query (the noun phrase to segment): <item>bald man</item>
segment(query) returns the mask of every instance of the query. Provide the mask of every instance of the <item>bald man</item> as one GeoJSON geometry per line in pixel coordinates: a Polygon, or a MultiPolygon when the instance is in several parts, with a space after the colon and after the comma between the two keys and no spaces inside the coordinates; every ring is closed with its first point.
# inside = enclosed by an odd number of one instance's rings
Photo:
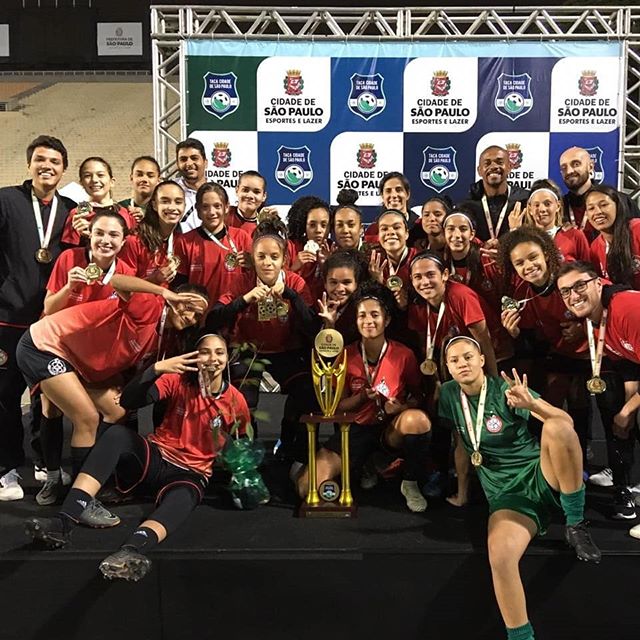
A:
{"type": "MultiPolygon", "coordinates": [[[[570,221],[586,231],[589,236],[594,236],[593,229],[587,224],[585,214],[585,195],[593,185],[591,177],[594,169],[594,164],[588,152],[583,147],[571,147],[563,152],[560,157],[560,171],[568,192],[563,199],[566,220],[570,221]]],[[[636,202],[620,191],[620,197],[626,201],[631,217],[640,217],[640,211],[636,202]]]]}
{"type": "Polygon", "coordinates": [[[486,242],[497,238],[509,231],[508,215],[519,200],[525,205],[530,194],[527,190],[509,185],[508,180],[511,169],[508,151],[501,147],[494,145],[483,150],[480,155],[477,170],[481,179],[471,185],[469,199],[460,204],[473,213],[477,223],[476,236],[486,242]]]}

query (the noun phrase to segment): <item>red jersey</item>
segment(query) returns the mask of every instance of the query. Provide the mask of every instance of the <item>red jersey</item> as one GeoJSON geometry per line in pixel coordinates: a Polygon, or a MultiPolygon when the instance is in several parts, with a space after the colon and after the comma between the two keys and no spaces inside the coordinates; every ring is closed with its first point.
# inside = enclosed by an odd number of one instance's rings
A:
{"type": "MultiPolygon", "coordinates": [[[[65,223],[61,239],[62,243],[69,245],[76,246],[83,244],[86,239],[80,236],[80,234],[73,228],[72,223],[73,218],[77,211],[77,206],[70,211],[65,223]]],[[[116,210],[123,218],[129,231],[133,230],[136,226],[137,222],[128,209],[115,203],[114,206],[102,207],[93,207],[91,212],[86,217],[87,221],[91,221],[95,215],[103,210],[113,211],[116,210]]]]}
{"type": "Polygon", "coordinates": [[[551,350],[569,357],[574,357],[579,353],[585,352],[588,347],[586,337],[574,342],[568,342],[563,338],[561,324],[576,319],[574,315],[568,310],[555,284],[543,295],[538,295],[530,284],[517,277],[513,298],[520,300],[531,298],[524,306],[521,312],[521,319],[519,327],[523,329],[533,329],[538,340],[551,346],[551,350]]]}
{"type": "Polygon", "coordinates": [[[230,206],[228,214],[226,218],[226,226],[229,228],[239,228],[243,230],[251,237],[257,226],[257,219],[249,220],[243,217],[238,211],[237,206],[230,206]]]}
{"type": "MultiPolygon", "coordinates": [[[[410,349],[398,342],[389,339],[386,351],[376,366],[368,365],[372,379],[371,385],[368,381],[361,353],[361,345],[359,341],[350,345],[346,348],[347,360],[347,369],[345,383],[345,389],[350,397],[360,394],[363,388],[371,387],[377,391],[382,405],[385,400],[394,399],[404,403],[409,392],[420,392],[421,376],[415,356],[410,349]]],[[[355,413],[355,423],[360,424],[373,424],[377,423],[378,406],[375,400],[367,400],[355,413]]]]}
{"type": "MultiPolygon", "coordinates": [[[[166,265],[168,261],[167,254],[167,241],[164,242],[159,250],[152,252],[146,247],[137,235],[132,235],[127,240],[118,257],[130,266],[135,271],[134,275],[145,280],[158,268],[166,265]]],[[[178,233],[174,236],[177,245],[178,233]]],[[[168,286],[167,282],[161,286],[168,286]]]]}
{"type": "MultiPolygon", "coordinates": [[[[322,267],[319,261],[311,263],[303,263],[300,271],[295,272],[304,280],[311,293],[313,299],[316,300],[320,298],[324,290],[324,282],[322,276],[322,267]]],[[[304,250],[304,242],[297,240],[287,240],[287,254],[286,265],[288,269],[295,260],[299,252],[304,250]]]]}
{"type": "MultiPolygon", "coordinates": [[[[47,291],[51,293],[57,293],[67,284],[69,271],[76,266],[86,268],[88,264],[88,258],[86,249],[81,247],[66,250],[60,255],[55,264],[47,285],[47,291]]],[[[110,283],[102,284],[103,277],[91,285],[85,284],[78,290],[72,290],[68,299],[67,306],[71,306],[86,302],[111,298],[117,295],[110,283]]],[[[124,262],[116,258],[115,274],[134,275],[133,270],[124,262]]]]}
{"type": "MultiPolygon", "coordinates": [[[[256,345],[259,352],[266,353],[274,353],[292,350],[300,346],[300,340],[296,330],[296,315],[289,301],[284,300],[289,309],[287,314],[267,321],[258,321],[258,303],[253,303],[239,313],[231,332],[231,343],[238,344],[248,342],[256,345]]],[[[228,304],[237,298],[242,296],[256,286],[256,276],[254,272],[244,272],[241,277],[234,278],[228,291],[219,298],[219,303],[228,304]]],[[[294,273],[285,271],[285,286],[290,288],[297,292],[308,306],[312,306],[313,302],[310,291],[301,277],[294,273]]]]}
{"type": "Polygon", "coordinates": [[[178,272],[188,277],[189,283],[202,285],[207,289],[211,306],[229,289],[234,278],[240,277],[243,271],[239,265],[230,266],[224,261],[228,254],[238,252],[247,252],[251,250],[252,243],[250,238],[246,232],[238,228],[228,228],[226,235],[219,241],[230,250],[224,249],[208,236],[204,230],[200,227],[177,237],[175,251],[176,256],[180,258],[178,272]]]}
{"type": "Polygon", "coordinates": [[[133,293],[128,301],[119,298],[95,301],[67,308],[41,319],[30,327],[31,336],[35,345],[39,350],[53,353],[70,362],[82,378],[88,382],[101,382],[139,363],[158,348],[158,326],[165,305],[162,297],[149,294],[133,293]]]}
{"type": "MultiPolygon", "coordinates": [[[[629,229],[631,237],[631,251],[633,262],[633,272],[632,285],[635,290],[640,290],[640,219],[634,218],[629,221],[629,229]]],[[[607,263],[607,255],[609,250],[609,246],[602,234],[599,234],[592,243],[590,248],[591,260],[599,271],[601,276],[610,279],[607,263]]]]}
{"type": "Polygon", "coordinates": [[[440,350],[444,342],[449,338],[460,335],[471,336],[469,326],[486,320],[478,295],[466,285],[457,282],[449,281],[446,285],[444,298],[445,310],[437,332],[436,328],[438,309],[433,309],[429,304],[410,304],[408,311],[408,325],[410,329],[418,333],[422,343],[426,342],[427,321],[429,325],[431,334],[436,350],[440,350]]]}
{"type": "Polygon", "coordinates": [[[168,399],[168,405],[162,422],[155,432],[147,436],[150,441],[157,445],[164,459],[172,463],[192,470],[210,477],[215,459],[225,444],[225,437],[219,432],[217,442],[213,436],[213,428],[217,426],[229,435],[235,423],[239,422],[239,435],[246,435],[246,425],[250,420],[249,410],[245,398],[235,387],[229,385],[219,397],[202,397],[198,385],[190,382],[184,374],[165,374],[156,379],[155,386],[159,393],[160,400],[168,399]]]}
{"type": "Polygon", "coordinates": [[[560,228],[554,236],[554,242],[560,253],[564,261],[571,262],[579,260],[586,261],[590,261],[590,254],[589,243],[584,232],[577,228],[572,227],[567,229],[560,228]]]}
{"type": "Polygon", "coordinates": [[[449,270],[451,280],[462,283],[468,286],[495,311],[499,310],[502,294],[502,274],[495,260],[482,254],[480,258],[482,271],[479,284],[472,281],[470,272],[468,266],[468,255],[461,260],[454,260],[451,256],[446,264],[449,270]]]}
{"type": "MultiPolygon", "coordinates": [[[[611,355],[614,359],[624,359],[640,365],[640,291],[621,291],[612,295],[608,307],[607,325],[605,331],[605,351],[607,355],[611,355]]],[[[596,338],[599,332],[599,323],[594,323],[596,338]]]]}

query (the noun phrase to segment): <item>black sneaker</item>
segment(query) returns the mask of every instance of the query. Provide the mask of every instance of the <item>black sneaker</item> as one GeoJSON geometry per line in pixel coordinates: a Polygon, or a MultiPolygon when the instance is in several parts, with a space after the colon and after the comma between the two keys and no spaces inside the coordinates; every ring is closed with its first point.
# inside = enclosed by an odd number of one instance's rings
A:
{"type": "Polygon", "coordinates": [[[618,520],[630,520],[636,518],[636,505],[633,497],[630,491],[627,488],[617,489],[614,499],[611,517],[618,520]]]}
{"type": "Polygon", "coordinates": [[[151,561],[145,556],[139,553],[132,547],[124,547],[106,558],[100,563],[99,569],[105,578],[110,579],[122,579],[137,582],[145,576],[151,567],[151,561]]]}
{"type": "Polygon", "coordinates": [[[65,491],[61,478],[57,480],[46,480],[40,490],[36,495],[36,502],[41,506],[46,506],[55,504],[61,501],[65,491]]]}
{"type": "Polygon", "coordinates": [[[586,525],[585,520],[575,525],[565,525],[565,539],[568,545],[575,549],[577,559],[585,561],[599,563],[601,559],[601,552],[593,541],[586,525]]]}
{"type": "Polygon", "coordinates": [[[71,532],[65,529],[60,518],[46,519],[31,518],[25,521],[25,530],[26,534],[33,542],[36,546],[50,550],[59,549],[67,546],[70,542],[71,532]]]}
{"type": "Polygon", "coordinates": [[[78,519],[78,523],[91,528],[108,528],[116,526],[120,523],[120,518],[104,507],[96,498],[91,500],[78,519]]]}

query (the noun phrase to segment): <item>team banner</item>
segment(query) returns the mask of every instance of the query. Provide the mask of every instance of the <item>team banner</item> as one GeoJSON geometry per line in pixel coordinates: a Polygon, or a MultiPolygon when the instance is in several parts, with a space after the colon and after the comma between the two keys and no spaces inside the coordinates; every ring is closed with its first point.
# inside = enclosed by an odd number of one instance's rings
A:
{"type": "Polygon", "coordinates": [[[460,202],[467,196],[470,184],[477,179],[478,154],[492,143],[507,148],[512,168],[511,181],[527,189],[537,178],[550,177],[562,184],[557,163],[562,150],[574,145],[587,148],[595,161],[594,181],[617,185],[623,98],[623,64],[621,44],[605,42],[543,43],[467,43],[445,44],[414,43],[258,42],[217,39],[186,42],[187,88],[187,134],[203,141],[208,155],[207,178],[224,184],[233,200],[238,177],[245,170],[258,169],[268,180],[268,202],[287,206],[300,196],[314,194],[335,203],[338,191],[346,186],[359,192],[358,203],[372,219],[380,204],[378,182],[388,171],[402,171],[412,184],[412,206],[440,193],[460,202]]]}

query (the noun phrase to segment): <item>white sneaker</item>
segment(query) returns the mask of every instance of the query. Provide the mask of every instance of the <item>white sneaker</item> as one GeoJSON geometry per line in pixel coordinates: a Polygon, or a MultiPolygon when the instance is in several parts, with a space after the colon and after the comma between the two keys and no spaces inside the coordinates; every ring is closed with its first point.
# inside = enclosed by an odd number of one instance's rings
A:
{"type": "Polygon", "coordinates": [[[411,481],[403,480],[401,484],[401,494],[405,497],[407,506],[409,510],[415,513],[425,512],[427,506],[427,501],[420,491],[417,481],[411,481]]]}
{"type": "Polygon", "coordinates": [[[605,487],[609,487],[613,486],[612,473],[611,468],[605,468],[600,472],[589,476],[589,483],[598,486],[605,487]]]}
{"type": "Polygon", "coordinates": [[[10,501],[19,500],[24,497],[24,493],[23,489],[19,483],[21,477],[14,468],[5,474],[0,479],[0,501],[10,501]]]}
{"type": "Polygon", "coordinates": [[[637,539],[640,539],[640,525],[635,526],[629,530],[629,535],[637,539]]]}
{"type": "MultiPolygon", "coordinates": [[[[38,467],[37,464],[34,468],[34,477],[36,481],[41,484],[45,483],[47,479],[47,469],[44,467],[38,467]]],[[[69,486],[71,483],[71,476],[62,468],[61,473],[62,482],[63,486],[69,486]]]]}

